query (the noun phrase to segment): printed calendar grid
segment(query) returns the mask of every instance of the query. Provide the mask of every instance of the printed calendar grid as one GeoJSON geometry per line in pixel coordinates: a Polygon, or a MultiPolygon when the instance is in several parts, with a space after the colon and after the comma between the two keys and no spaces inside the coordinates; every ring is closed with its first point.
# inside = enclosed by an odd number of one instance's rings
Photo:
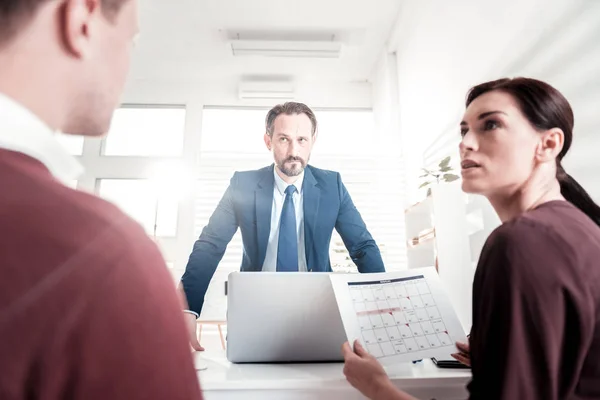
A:
{"type": "Polygon", "coordinates": [[[424,350],[455,345],[449,335],[445,324],[436,305],[427,282],[423,276],[371,282],[352,282],[348,283],[354,309],[359,323],[362,340],[370,354],[378,358],[382,358],[424,350]]]}

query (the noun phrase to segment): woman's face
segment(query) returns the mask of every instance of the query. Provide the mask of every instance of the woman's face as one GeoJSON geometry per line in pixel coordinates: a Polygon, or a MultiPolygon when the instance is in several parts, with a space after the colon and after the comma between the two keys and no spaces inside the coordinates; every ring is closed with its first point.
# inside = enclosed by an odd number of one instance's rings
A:
{"type": "Polygon", "coordinates": [[[484,94],[475,99],[467,108],[460,126],[462,139],[460,145],[462,184],[463,191],[490,196],[501,194],[508,194],[523,186],[531,175],[536,163],[536,151],[541,143],[541,135],[533,127],[522,113],[517,102],[510,94],[500,91],[492,91],[484,94]]]}

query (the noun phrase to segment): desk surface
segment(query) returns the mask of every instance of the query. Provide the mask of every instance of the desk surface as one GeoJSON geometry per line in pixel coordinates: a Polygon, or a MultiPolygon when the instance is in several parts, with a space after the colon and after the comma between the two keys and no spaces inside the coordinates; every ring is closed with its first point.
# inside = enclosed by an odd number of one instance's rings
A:
{"type": "MultiPolygon", "coordinates": [[[[337,398],[331,394],[336,393],[342,398],[361,398],[349,384],[343,376],[343,363],[304,364],[232,364],[228,362],[224,351],[210,351],[195,354],[197,365],[205,364],[208,368],[197,373],[207,399],[232,398],[235,393],[243,394],[248,398],[248,393],[252,392],[258,398],[267,392],[277,398],[319,398],[318,393],[323,394],[323,398],[337,398]],[[307,396],[293,395],[295,391],[307,396]]],[[[439,369],[429,359],[416,364],[406,364],[386,370],[396,385],[414,395],[424,398],[450,399],[467,398],[465,387],[471,377],[470,370],[456,369],[439,369]]]]}

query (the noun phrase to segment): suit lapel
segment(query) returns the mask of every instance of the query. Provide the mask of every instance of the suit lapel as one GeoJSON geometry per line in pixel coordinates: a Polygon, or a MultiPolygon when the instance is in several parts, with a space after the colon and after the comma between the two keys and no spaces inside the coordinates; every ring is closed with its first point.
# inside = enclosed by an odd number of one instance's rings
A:
{"type": "Polygon", "coordinates": [[[321,191],[313,174],[309,166],[305,170],[303,186],[303,197],[305,244],[306,257],[308,270],[311,271],[315,264],[313,259],[314,255],[314,236],[319,210],[321,191]]]}
{"type": "Polygon", "coordinates": [[[255,204],[258,250],[258,265],[253,266],[256,271],[260,271],[265,259],[271,226],[271,219],[274,185],[273,166],[266,169],[264,176],[260,179],[255,192],[255,204]]]}

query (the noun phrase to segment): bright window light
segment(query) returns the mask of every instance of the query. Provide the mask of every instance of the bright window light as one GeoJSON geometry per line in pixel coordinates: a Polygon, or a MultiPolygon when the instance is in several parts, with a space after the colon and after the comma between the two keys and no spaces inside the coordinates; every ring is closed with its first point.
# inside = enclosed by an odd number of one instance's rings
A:
{"type": "Polygon", "coordinates": [[[159,237],[175,237],[177,232],[177,224],[179,196],[168,191],[157,192],[156,187],[152,180],[142,179],[101,179],[99,191],[100,196],[116,204],[127,214],[141,224],[149,235],[159,237]]]}
{"type": "Polygon", "coordinates": [[[180,199],[182,198],[190,192],[193,181],[192,175],[189,170],[185,168],[185,166],[181,160],[158,162],[154,164],[151,173],[151,183],[154,190],[158,197],[164,196],[164,194],[180,199]]]}
{"type": "Polygon", "coordinates": [[[110,130],[105,140],[103,154],[107,156],[181,156],[183,148],[186,108],[146,107],[132,108],[126,107],[115,110],[110,130]]]}
{"type": "Polygon", "coordinates": [[[229,155],[238,153],[243,154],[268,154],[268,151],[264,143],[263,138],[265,131],[265,119],[268,109],[242,109],[226,108],[216,109],[208,108],[203,111],[201,148],[203,153],[216,153],[227,152],[229,155]]]}
{"type": "Polygon", "coordinates": [[[373,152],[376,141],[374,137],[375,133],[374,119],[372,111],[352,110],[346,110],[334,111],[327,110],[323,111],[315,111],[318,124],[318,132],[317,141],[313,150],[314,156],[318,157],[322,155],[333,156],[331,155],[350,156],[369,154],[373,152]]]}

